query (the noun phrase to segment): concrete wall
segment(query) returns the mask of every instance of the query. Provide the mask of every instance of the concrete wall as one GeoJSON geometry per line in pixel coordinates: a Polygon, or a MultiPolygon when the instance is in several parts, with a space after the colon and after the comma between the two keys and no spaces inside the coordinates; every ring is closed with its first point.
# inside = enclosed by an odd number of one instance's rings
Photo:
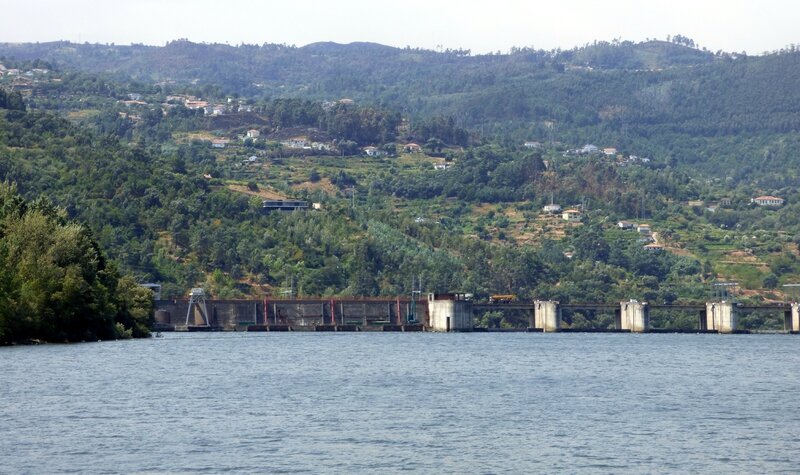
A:
{"type": "Polygon", "coordinates": [[[433,331],[443,332],[452,331],[472,331],[473,327],[472,316],[472,301],[460,300],[452,294],[429,294],[428,301],[428,314],[429,328],[433,331]]]}
{"type": "Polygon", "coordinates": [[[560,326],[560,313],[559,302],[555,301],[544,301],[536,300],[534,303],[534,328],[541,329],[545,332],[555,332],[559,330],[560,326]]]}
{"type": "MultiPolygon", "coordinates": [[[[263,302],[242,300],[206,300],[206,307],[211,326],[216,327],[221,327],[228,330],[233,330],[239,327],[255,324],[263,324],[263,302]]],[[[156,300],[155,305],[156,315],[160,317],[158,323],[172,325],[179,329],[185,327],[189,304],[188,300],[156,300]]],[[[189,325],[200,325],[205,324],[199,311],[195,309],[189,320],[189,325]]]]}
{"type": "Polygon", "coordinates": [[[800,303],[795,302],[791,304],[791,313],[790,326],[786,329],[790,331],[800,332],[800,303]]]}
{"type": "Polygon", "coordinates": [[[734,305],[730,302],[723,301],[721,302],[712,302],[706,303],[706,328],[709,330],[716,330],[720,333],[730,333],[736,330],[736,317],[734,305]]]}
{"type": "Polygon", "coordinates": [[[629,330],[632,332],[647,332],[650,328],[650,324],[649,309],[646,302],[639,302],[635,300],[626,301],[620,302],[620,330],[629,330]]]}
{"type": "MultiPolygon", "coordinates": [[[[388,300],[359,300],[299,299],[297,300],[266,300],[266,310],[264,300],[206,300],[206,306],[211,326],[218,327],[228,330],[242,329],[250,325],[274,324],[296,326],[333,325],[334,316],[337,324],[364,325],[380,325],[381,323],[404,324],[409,305],[409,300],[394,301],[388,300]]],[[[179,330],[185,329],[189,301],[185,299],[179,300],[155,300],[155,312],[157,324],[174,326],[179,330]]],[[[427,303],[423,300],[417,302],[417,318],[419,323],[425,323],[427,319],[427,303]]],[[[204,325],[200,311],[195,310],[189,320],[189,325],[204,325]]]]}

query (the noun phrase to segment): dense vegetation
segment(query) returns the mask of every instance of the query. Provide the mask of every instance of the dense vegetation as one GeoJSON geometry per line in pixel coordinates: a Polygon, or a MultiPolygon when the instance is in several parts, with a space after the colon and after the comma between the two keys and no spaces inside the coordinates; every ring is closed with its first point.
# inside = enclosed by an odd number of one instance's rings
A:
{"type": "Polygon", "coordinates": [[[104,256],[87,228],[69,219],[63,210],[55,207],[46,197],[28,202],[19,195],[15,186],[6,182],[0,185],[0,304],[0,344],[38,340],[57,342],[139,337],[148,335],[152,309],[152,294],[129,278],[121,278],[104,256]]]}

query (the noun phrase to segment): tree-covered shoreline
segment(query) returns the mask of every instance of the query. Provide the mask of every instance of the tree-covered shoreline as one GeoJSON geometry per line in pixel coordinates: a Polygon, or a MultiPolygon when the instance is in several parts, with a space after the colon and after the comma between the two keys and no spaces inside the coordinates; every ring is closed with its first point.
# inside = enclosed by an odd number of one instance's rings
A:
{"type": "Polygon", "coordinates": [[[150,336],[149,326],[152,312],[152,295],[149,290],[139,287],[131,278],[121,276],[108,262],[88,228],[68,218],[64,210],[56,207],[44,197],[28,202],[18,192],[15,183],[3,182],[0,186],[0,345],[30,342],[70,342],[104,340],[150,336]]]}

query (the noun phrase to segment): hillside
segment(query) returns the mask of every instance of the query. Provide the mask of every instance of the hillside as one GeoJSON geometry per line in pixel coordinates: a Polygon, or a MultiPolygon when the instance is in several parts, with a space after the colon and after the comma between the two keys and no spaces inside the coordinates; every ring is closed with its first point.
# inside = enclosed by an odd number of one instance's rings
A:
{"type": "MultiPolygon", "coordinates": [[[[115,264],[143,280],[163,282],[168,295],[201,284],[218,296],[277,294],[291,288],[305,295],[404,295],[420,277],[429,291],[466,290],[482,297],[497,292],[564,300],[643,298],[650,301],[703,300],[715,279],[739,281],[749,299],[781,300],[780,285],[797,281],[800,203],[797,185],[796,93],[784,76],[794,69],[795,52],[749,59],[708,53],[668,43],[600,44],[568,52],[517,51],[508,55],[469,56],[463,52],[438,53],[367,45],[314,44],[303,48],[274,47],[273,55],[363,69],[370,58],[383,65],[416,55],[417,74],[432,74],[424,81],[403,67],[381,81],[369,75],[387,73],[379,68],[364,73],[371,87],[340,101],[312,87],[284,91],[270,98],[265,85],[247,96],[206,70],[205,84],[162,83],[125,70],[132,64],[151,73],[153,55],[204,64],[210,51],[220,55],[215,71],[248,48],[178,42],[165,48],[82,45],[18,45],[16,51],[57,56],[68,68],[26,59],[2,59],[7,68],[20,67],[21,74],[0,77],[0,89],[20,92],[5,95],[15,110],[0,113],[0,172],[30,198],[43,193],[88,224],[115,264]],[[285,197],[321,203],[321,211],[265,214],[259,200],[285,197]],[[582,211],[575,223],[541,211],[551,201],[582,211]],[[639,233],[617,229],[620,219],[652,225],[655,248],[639,233]],[[622,54],[618,60],[604,59],[606,67],[586,67],[587,57],[609,48],[622,54]],[[775,208],[753,206],[749,199],[762,194],[781,196],[786,204],[775,208]],[[446,91],[469,75],[483,75],[484,83],[464,85],[462,94],[446,91]],[[406,102],[386,91],[393,89],[416,97],[406,102]],[[81,72],[77,68],[108,68],[112,73],[81,72]]],[[[287,62],[281,74],[314,77],[323,85],[326,72],[287,62]]],[[[270,47],[250,48],[266,56],[270,47]]]]}
{"type": "Polygon", "coordinates": [[[460,125],[489,137],[559,141],[567,144],[599,142],[704,172],[748,164],[753,156],[773,155],[783,167],[797,169],[795,154],[785,153],[786,141],[794,141],[800,126],[800,92],[791,79],[800,75],[800,53],[793,50],[757,57],[708,52],[664,41],[598,43],[564,51],[517,49],[508,54],[472,55],[460,50],[442,52],[395,48],[369,43],[316,43],[300,48],[282,45],[241,45],[199,44],[180,39],[161,47],[53,43],[0,45],[0,57],[24,61],[43,60],[57,67],[111,75],[118,80],[135,80],[144,88],[157,83],[163,87],[192,86],[198,95],[233,94],[251,98],[298,97],[315,100],[334,100],[345,97],[364,103],[389,107],[411,117],[451,116],[460,125]]]}

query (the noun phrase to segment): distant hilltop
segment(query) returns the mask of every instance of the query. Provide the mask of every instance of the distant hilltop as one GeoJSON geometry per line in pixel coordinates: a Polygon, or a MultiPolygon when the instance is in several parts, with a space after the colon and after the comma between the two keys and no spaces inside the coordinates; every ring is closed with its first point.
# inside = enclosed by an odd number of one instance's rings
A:
{"type": "Polygon", "coordinates": [[[513,48],[507,53],[494,53],[475,55],[469,50],[461,49],[429,50],[418,48],[400,48],[368,42],[341,44],[333,42],[319,42],[300,47],[278,44],[247,45],[234,46],[216,43],[195,43],[185,39],[170,41],[165,46],[74,43],[63,41],[36,43],[0,43],[0,56],[32,61],[38,59],[62,66],[68,65],[93,72],[114,71],[127,74],[183,80],[195,78],[198,68],[217,64],[222,67],[244,61],[255,66],[250,72],[262,71],[264,75],[255,74],[254,78],[265,79],[280,69],[315,64],[324,67],[332,62],[360,59],[375,67],[386,67],[389,62],[415,64],[421,61],[449,63],[460,57],[460,64],[473,65],[495,63],[500,59],[521,63],[537,60],[544,60],[570,67],[580,67],[596,69],[660,69],[680,66],[706,64],[717,58],[735,56],[721,51],[714,53],[690,46],[693,42],[672,42],[653,40],[637,43],[624,41],[598,42],[567,50],[538,50],[530,48],[513,48]]]}

